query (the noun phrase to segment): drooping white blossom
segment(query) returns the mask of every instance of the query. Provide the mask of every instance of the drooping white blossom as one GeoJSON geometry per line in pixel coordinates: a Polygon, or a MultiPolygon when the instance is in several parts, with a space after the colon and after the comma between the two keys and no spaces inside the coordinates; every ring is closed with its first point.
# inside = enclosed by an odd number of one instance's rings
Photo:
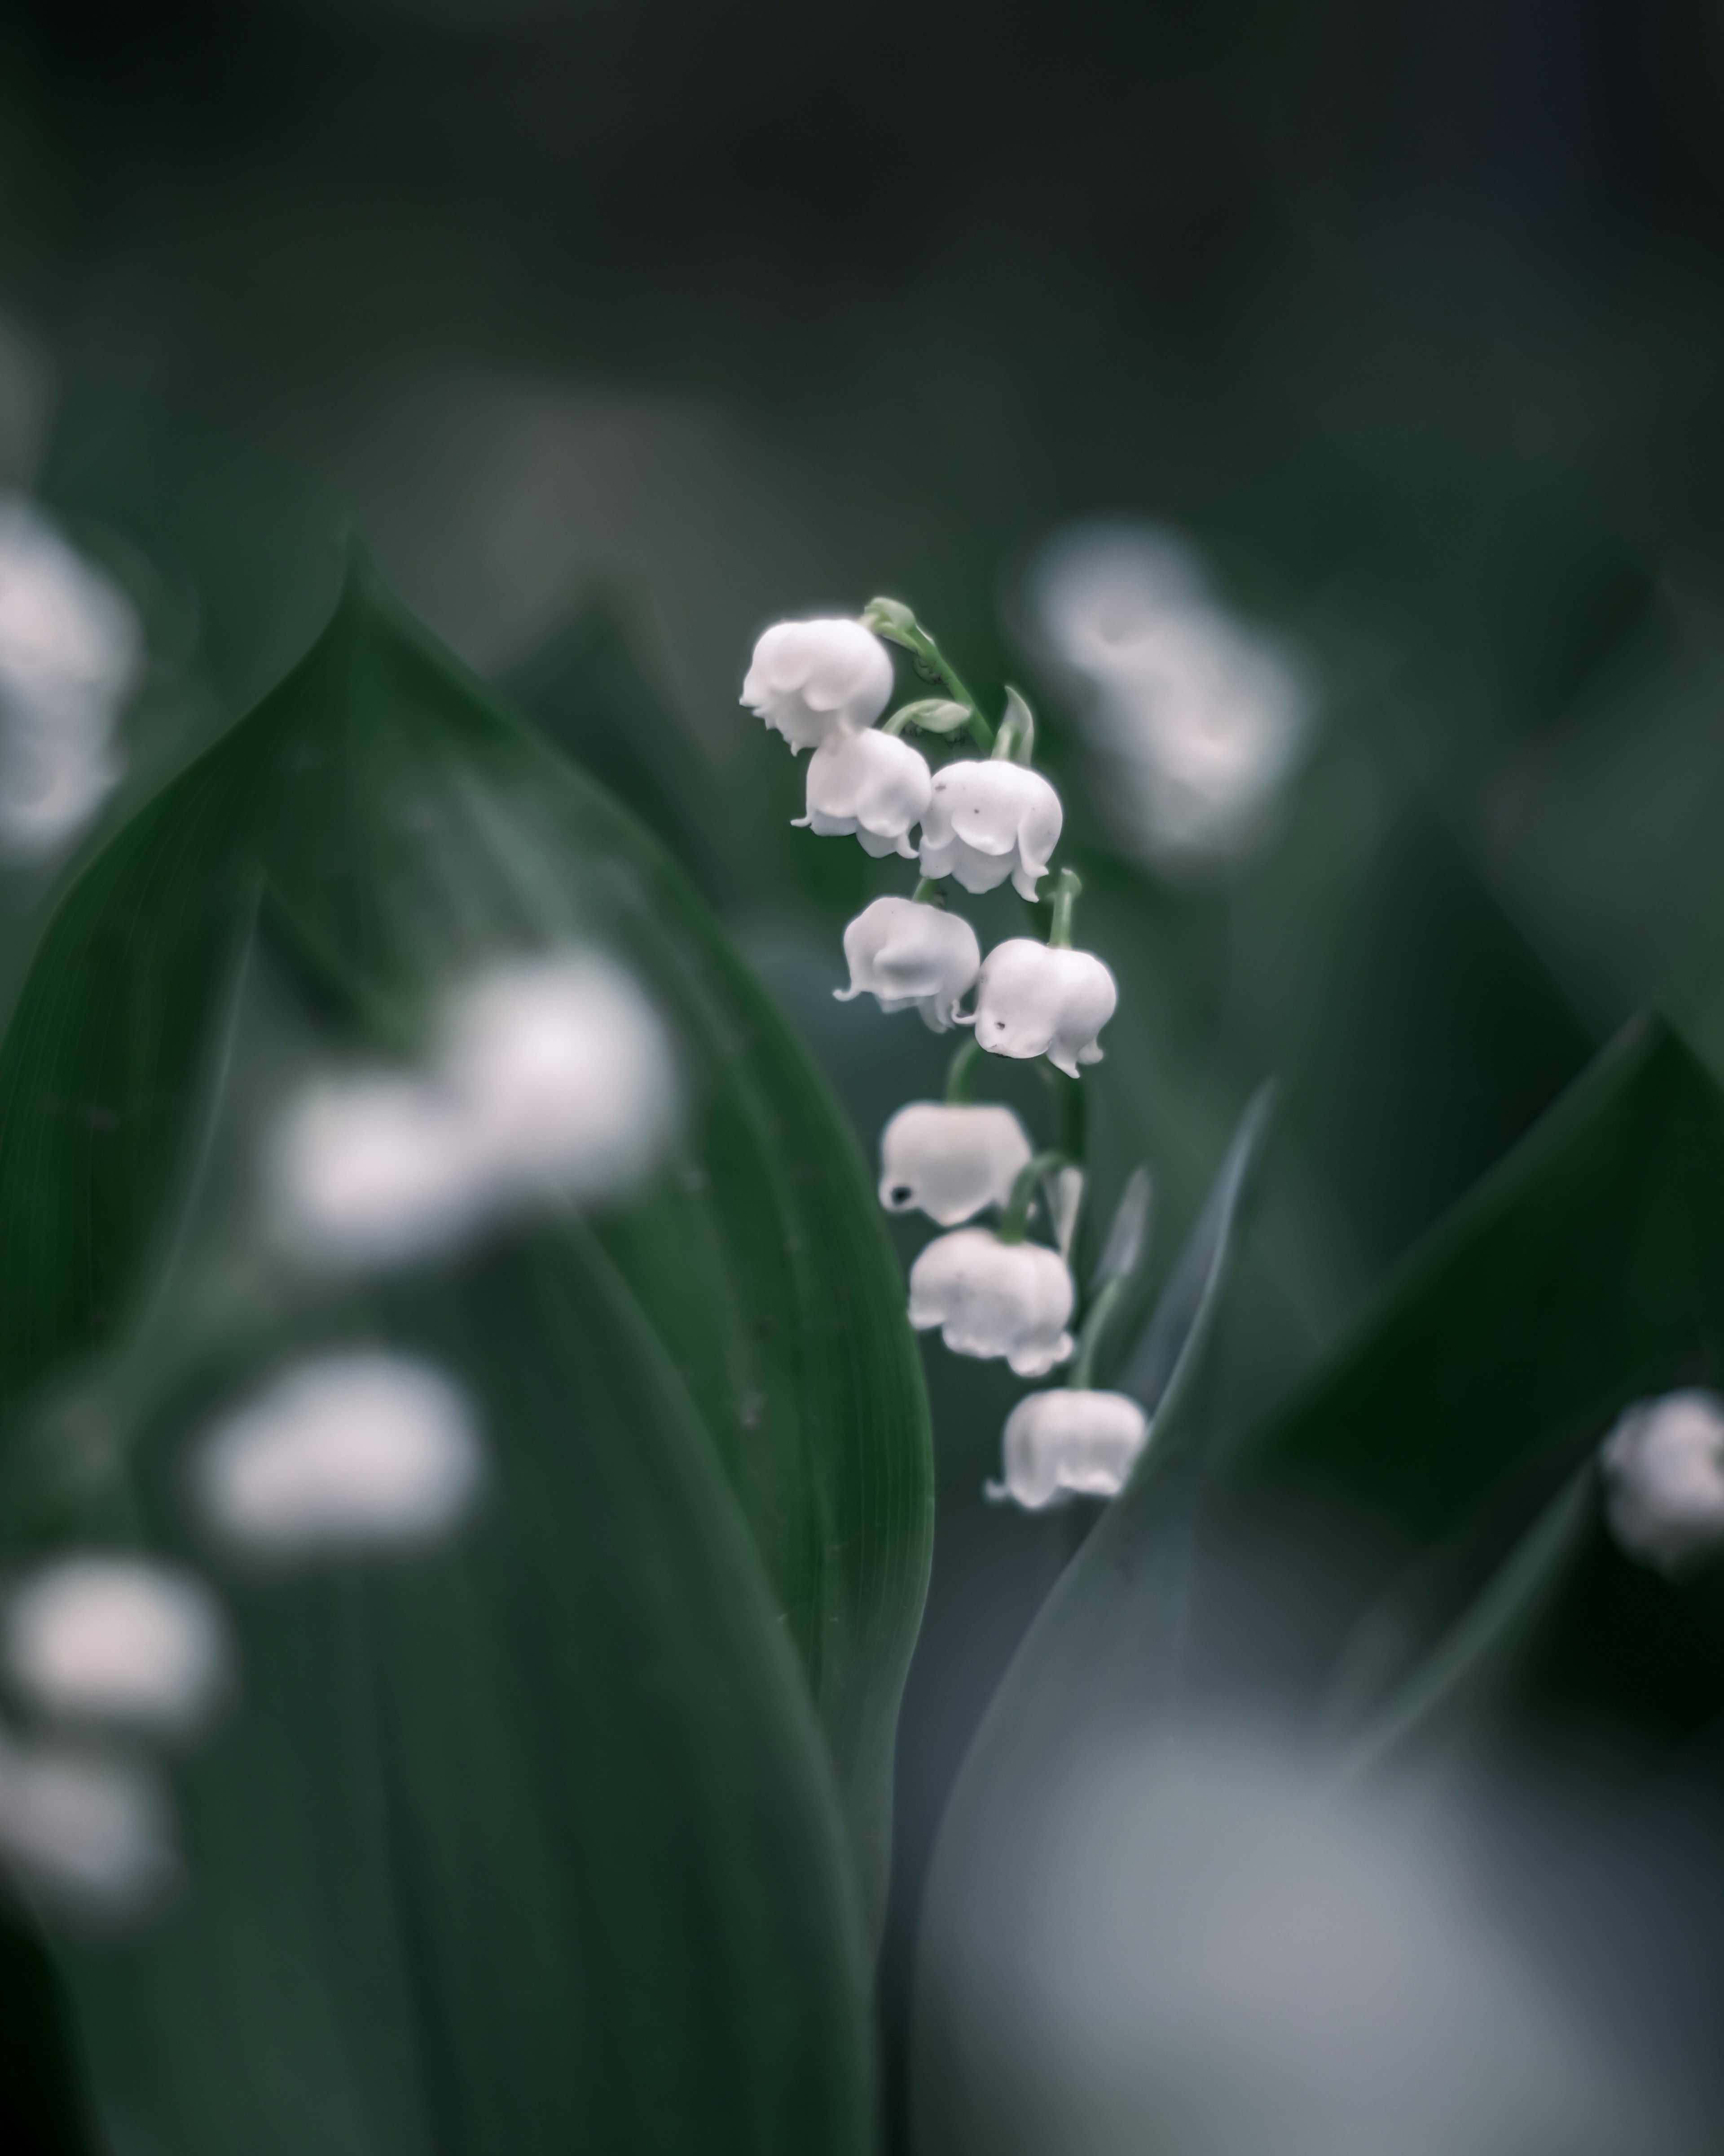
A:
{"type": "Polygon", "coordinates": [[[177,1869],[168,1804],[158,1779],[137,1759],[58,1741],[20,1743],[0,1732],[0,1866],[44,1897],[87,1917],[115,1919],[137,1914],[172,1882],[177,1869]]]}
{"type": "Polygon", "coordinates": [[[216,1608],[203,1589],[185,1574],[144,1560],[111,1555],[85,1554],[61,1560],[29,1575],[13,1593],[6,1611],[4,1636],[6,1664],[14,1682],[44,1712],[76,1720],[105,1721],[162,1731],[186,1729],[203,1717],[220,1684],[226,1659],[223,1631],[216,1608]]]}
{"type": "Polygon", "coordinates": [[[777,623],[765,631],[756,644],[740,701],[784,736],[794,753],[805,747],[817,748],[838,732],[857,732],[871,726],[885,710],[895,685],[891,661],[882,643],[855,620],[841,618],[777,623]]]}
{"type": "Polygon", "coordinates": [[[1116,523],[1079,525],[1056,536],[1044,550],[1030,580],[1034,633],[1051,659],[1075,678],[1079,722],[1101,769],[1103,806],[1131,850],[1176,874],[1244,852],[1265,834],[1273,806],[1296,769],[1313,731],[1308,671],[1284,640],[1238,619],[1214,597],[1201,561],[1183,542],[1148,526],[1116,523]]]}
{"type": "Polygon", "coordinates": [[[1711,1392],[1687,1389],[1637,1404],[1624,1411],[1603,1443],[1600,1456],[1607,1491],[1606,1515],[1617,1541],[1631,1555],[1662,1570],[1674,1571],[1724,1544],[1724,1402],[1711,1392]]]}
{"type": "Polygon", "coordinates": [[[423,1070],[320,1080],[292,1102],[276,1135],[270,1164],[277,1238],[302,1258],[354,1265],[397,1261],[449,1245],[500,1213],[552,1196],[594,1201],[620,1194],[647,1173],[669,1140],[676,1116],[676,1089],[669,1044],[657,1016],[630,977],[598,954],[577,952],[515,960],[484,970],[458,988],[446,1004],[432,1058],[423,1070]]]}
{"type": "Polygon", "coordinates": [[[1075,1288],[1070,1269],[1054,1251],[1031,1242],[1006,1243],[988,1229],[963,1228],[936,1239],[920,1253],[910,1272],[909,1320],[920,1331],[939,1326],[947,1348],[956,1353],[984,1358],[1003,1358],[1019,1377],[1039,1377],[1070,1357],[1075,1344],[1067,1327],[1075,1306],[1075,1288]]]}
{"type": "Polygon", "coordinates": [[[1004,1484],[990,1486],[990,1494],[1009,1497],[1027,1509],[1039,1509],[1070,1493],[1111,1497],[1122,1487],[1148,1436],[1148,1420],[1137,1400],[1111,1391],[1063,1389],[1034,1393],[1018,1403],[1008,1417],[1003,1433],[1004,1484]]]}
{"type": "Polygon", "coordinates": [[[990,1204],[1005,1205],[1018,1175],[1032,1160],[1032,1147],[1015,1113],[998,1104],[911,1102],[895,1113],[882,1132],[880,1201],[889,1211],[920,1210],[944,1227],[956,1226],[990,1204]]]}
{"type": "Polygon", "coordinates": [[[483,1455],[470,1403],[448,1378],[423,1361],[379,1350],[357,1350],[330,1355],[290,1368],[256,1399],[223,1421],[204,1445],[198,1470],[205,1517],[226,1541],[263,1557],[294,1557],[320,1550],[419,1544],[449,1532],[475,1500],[483,1472],[483,1455]]]}
{"type": "Polygon", "coordinates": [[[870,728],[858,732],[837,732],[814,751],[808,769],[806,816],[794,820],[820,835],[855,835],[865,850],[876,859],[893,853],[914,860],[916,850],[908,834],[928,808],[932,780],[926,758],[901,738],[870,728]]]}
{"type": "Polygon", "coordinates": [[[143,640],[135,610],[120,588],[70,546],[52,523],[31,503],[0,497],[0,850],[18,858],[36,858],[60,846],[89,820],[116,783],[122,764],[114,738],[118,715],[141,664],[143,640]]]}
{"type": "Polygon", "coordinates": [[[1033,939],[1014,938],[994,947],[981,967],[973,1021],[978,1044],[988,1052],[1020,1060],[1044,1055],[1057,1068],[1076,1078],[1079,1065],[1102,1060],[1096,1036],[1115,1012],[1118,989],[1110,969],[1090,952],[1050,947],[1033,939]]]}
{"type": "Polygon", "coordinates": [[[923,875],[933,879],[951,875],[974,895],[991,891],[1010,877],[1021,896],[1032,901],[1060,834],[1063,818],[1059,796],[1047,780],[1029,767],[1005,759],[963,760],[946,765],[934,778],[928,809],[923,818],[920,860],[923,875]]]}
{"type": "Polygon", "coordinates": [[[890,896],[874,901],[846,927],[843,944],[851,977],[849,988],[834,991],[837,999],[847,1001],[863,993],[873,993],[888,1014],[916,1006],[931,1030],[945,1031],[957,1019],[957,1004],[975,983],[981,968],[981,950],[973,930],[965,920],[936,906],[890,896]]]}

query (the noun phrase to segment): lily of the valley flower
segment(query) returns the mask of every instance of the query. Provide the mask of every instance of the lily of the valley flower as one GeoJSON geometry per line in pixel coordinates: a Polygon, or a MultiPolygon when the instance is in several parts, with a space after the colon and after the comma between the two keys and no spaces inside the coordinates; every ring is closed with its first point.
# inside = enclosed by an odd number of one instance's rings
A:
{"type": "Polygon", "coordinates": [[[922,1331],[938,1325],[947,1348],[956,1353],[983,1358],[1004,1358],[1017,1375],[1041,1377],[1072,1353],[1075,1343],[1067,1328],[1075,1299],[1071,1272],[1054,1250],[1024,1241],[1007,1243],[990,1230],[966,1227],[936,1239],[919,1255],[911,1270],[909,1312],[911,1325],[922,1331]]]}
{"type": "Polygon", "coordinates": [[[1618,1543],[1631,1555],[1662,1570],[1675,1571],[1724,1543],[1724,1402],[1708,1391],[1680,1390],[1625,1410],[1602,1446],[1601,1460],[1607,1487],[1607,1517],[1618,1543]]]}
{"type": "Polygon", "coordinates": [[[950,875],[972,894],[984,893],[1011,878],[1022,897],[1032,901],[1062,829],[1062,808],[1054,788],[1032,769],[1008,759],[959,761],[947,765],[934,778],[930,804],[922,821],[921,864],[924,876],[939,878],[950,875]]]}
{"type": "Polygon", "coordinates": [[[1102,1060],[1096,1036],[1115,1011],[1118,989],[1110,969],[1091,952],[1049,947],[1031,939],[1014,938],[994,947],[981,968],[973,1023],[979,1045],[992,1053],[1020,1060],[1042,1055],[1070,1076],[1077,1077],[1079,1065],[1102,1060]]]}
{"type": "Polygon", "coordinates": [[[865,850],[877,858],[895,852],[908,860],[916,856],[908,834],[928,808],[932,779],[925,757],[901,738],[870,729],[858,732],[836,732],[812,755],[808,772],[806,816],[794,820],[820,835],[855,835],[865,850]]]}
{"type": "Polygon", "coordinates": [[[895,680],[891,662],[884,644],[854,619],[825,619],[777,624],[763,632],[756,644],[740,701],[782,732],[794,753],[804,747],[817,748],[839,733],[854,733],[873,726],[890,698],[895,680]]]}
{"type": "Polygon", "coordinates": [[[969,923],[937,906],[898,897],[883,897],[872,901],[844,930],[844,947],[851,976],[849,988],[834,992],[837,999],[847,1001],[865,992],[875,994],[886,1014],[916,1006],[931,1030],[944,1031],[957,1019],[957,1004],[975,983],[981,966],[980,947],[969,923]]]}
{"type": "Polygon", "coordinates": [[[1009,1498],[1028,1509],[1041,1509],[1069,1493],[1111,1497],[1121,1489],[1148,1436],[1148,1422],[1142,1406],[1126,1395],[1108,1391],[1064,1389],[1033,1393],[1018,1404],[1008,1419],[1003,1431],[1004,1485],[989,1485],[989,1495],[1009,1498]]]}
{"type": "Polygon", "coordinates": [[[968,1219],[988,1204],[1006,1205],[1018,1175],[1032,1160],[1031,1145],[1015,1113],[1003,1106],[914,1102],[900,1110],[885,1127],[881,1141],[880,1203],[891,1212],[919,1209],[946,1228],[968,1219]]]}

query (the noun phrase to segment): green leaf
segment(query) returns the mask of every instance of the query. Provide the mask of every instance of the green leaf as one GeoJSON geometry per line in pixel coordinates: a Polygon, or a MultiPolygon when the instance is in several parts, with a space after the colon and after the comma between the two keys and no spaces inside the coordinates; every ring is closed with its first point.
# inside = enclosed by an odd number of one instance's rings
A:
{"type": "Polygon", "coordinates": [[[1239,1206],[1271,1104],[1267,1090],[1254,1098],[1122,1383],[1152,1414],[1152,1437],[1126,1489],[1108,1507],[1039,1614],[989,1708],[952,1793],[931,1867],[918,1958],[913,2076],[916,2147],[932,2152],[1040,2149],[1047,2123],[1032,2123],[1015,2108],[1022,2048],[1034,2040],[1023,2012],[1036,1992],[1034,1892],[1049,1812],[1079,1753],[1165,1707],[1178,1676],[1193,1470],[1204,1430],[1199,1385],[1232,1255],[1239,1206]]]}
{"type": "Polygon", "coordinates": [[[159,1345],[80,1403],[81,1428],[109,1436],[107,1473],[75,1472],[62,1445],[32,1522],[13,1487],[8,1543],[140,1549],[202,1577],[218,1594],[233,1643],[234,1695],[209,1727],[186,1740],[171,1779],[181,1878],[141,1915],[56,1925],[85,2061],[110,2146],[202,2156],[403,2156],[614,2151],[864,2152],[871,2146],[866,1956],[829,1769],[798,1672],[711,1445],[638,1307],[589,1231],[567,1216],[495,1240],[461,1261],[415,1267],[360,1293],[259,1307],[254,1322],[191,1327],[191,1354],[159,1345]],[[475,1511],[433,1545],[255,1564],[224,1553],[186,1498],[207,1432],[301,1357],[380,1346],[412,1357],[460,1387],[480,1429],[486,1478],[475,1511]]]}
{"type": "Polygon", "coordinates": [[[0,1057],[0,1237],[32,1256],[0,1310],[0,1408],[16,1405],[69,1361],[114,1340],[143,1291],[172,1190],[189,1173],[234,973],[255,913],[356,1052],[397,1054],[422,1034],[449,979],[501,952],[593,942],[641,979],[675,1034],[691,1106],[684,1154],[640,1196],[601,1221],[600,1238],[687,1386],[747,1519],[831,1749],[869,1909],[884,1892],[895,1709],[923,1599],[931,1540],[931,1471],[926,1403],[898,1271],[865,1168],[823,1083],[683,877],[649,838],[403,619],[360,574],[320,643],[277,690],[127,824],[74,884],[50,923],[0,1057]]]}
{"type": "Polygon", "coordinates": [[[1353,1654],[1374,1609],[1419,1602],[1422,1580],[1447,1578],[1439,1622],[1414,1624],[1427,1681],[1466,1638],[1455,1579],[1476,1594],[1516,1545],[1550,1557],[1552,1608],[1537,1651],[1515,1675],[1516,1697],[1633,1725],[1639,1740],[1684,1741],[1724,1711],[1724,1606],[1708,1588],[1677,1589],[1634,1564],[1562,1498],[1625,1405],[1691,1383],[1716,1383],[1724,1366],[1724,1093],[1680,1034],[1655,1014],[1628,1028],[1521,1143],[1420,1245],[1359,1324],[1298,1394],[1240,1448],[1218,1502],[1262,1513],[1290,1506],[1342,1537],[1348,1560],[1330,1579],[1328,1650],[1353,1654]]]}
{"type": "MultiPolygon", "coordinates": [[[[1588,1460],[1562,1486],[1456,1620],[1373,1708],[1347,1743],[1346,1767],[1354,1774],[1373,1769],[1444,1728],[1464,1722],[1491,1700],[1550,1607],[1597,1519],[1597,1476],[1588,1460]]],[[[1375,1636],[1393,1643],[1397,1612],[1382,1612],[1367,1620],[1357,1647],[1368,1654],[1375,1636]]]]}

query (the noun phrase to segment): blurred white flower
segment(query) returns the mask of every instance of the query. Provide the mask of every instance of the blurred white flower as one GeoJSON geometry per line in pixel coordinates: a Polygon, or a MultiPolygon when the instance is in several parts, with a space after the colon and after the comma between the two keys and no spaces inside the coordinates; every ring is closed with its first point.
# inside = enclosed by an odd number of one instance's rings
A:
{"type": "Polygon", "coordinates": [[[876,859],[895,852],[906,859],[916,858],[908,833],[921,820],[929,803],[932,779],[925,757],[900,737],[869,728],[857,733],[837,733],[813,752],[808,769],[806,816],[793,820],[821,835],[855,835],[865,850],[876,859]]]}
{"type": "Polygon", "coordinates": [[[990,1204],[1005,1205],[1018,1175],[1032,1159],[1032,1147],[1015,1113],[1000,1105],[913,1102],[900,1109],[886,1125],[881,1140],[880,1202],[889,1211],[921,1210],[944,1227],[955,1226],[990,1204]]]}
{"type": "Polygon", "coordinates": [[[890,1014],[916,1006],[931,1030],[946,1031],[957,1018],[957,1005],[977,979],[981,966],[980,947],[968,922],[936,906],[900,897],[882,897],[873,901],[846,927],[843,945],[851,978],[849,988],[833,992],[837,999],[849,1001],[864,992],[875,994],[884,1012],[890,1014]]]}
{"type": "MultiPolygon", "coordinates": [[[[1024,1925],[1005,1948],[986,1936],[967,1977],[984,1984],[1018,2043],[993,2102],[1057,2120],[1060,2156],[1138,2156],[1147,2145],[1224,2156],[1487,2156],[1561,2150],[1593,2156],[1691,2155],[1711,2144],[1690,2087],[1631,2050],[1633,2038],[1606,2013],[1583,2009],[1584,1966],[1544,1973],[1492,1901],[1473,1825],[1444,1804],[1440,1787],[1349,1785],[1328,1761],[1271,1732],[1191,1721],[1147,1739],[1099,1749],[1069,1775],[1039,1826],[1027,1875],[1013,1879],[1024,1925]]],[[[1640,1982],[1657,1984],[1666,1957],[1655,1951],[1640,1982]]],[[[1587,1945],[1585,1916],[1564,1931],[1587,1945]]]]}
{"type": "Polygon", "coordinates": [[[1103,769],[1102,796],[1124,843],[1161,867],[1175,869],[1240,853],[1262,835],[1272,806],[1300,761],[1311,732],[1311,701],[1305,671],[1283,642],[1235,619],[1213,598],[1197,556],[1183,543],[1147,525],[1082,524],[1055,536],[1043,551],[1030,576],[1030,600],[1037,641],[1078,684],[1080,724],[1103,769]]]}
{"type": "Polygon", "coordinates": [[[317,1550],[425,1543],[449,1532],[474,1502],[481,1477],[484,1458],[471,1408],[463,1393],[439,1371],[421,1361],[384,1351],[354,1351],[318,1358],[290,1368],[259,1398],[222,1423],[205,1445],[199,1464],[200,1491],[206,1517],[222,1537],[259,1555],[290,1557],[317,1550]]]}
{"type": "Polygon", "coordinates": [[[1137,1401],[1111,1391],[1063,1389],[1034,1393],[1020,1401],[1006,1420],[1003,1437],[1004,1484],[989,1486],[989,1495],[1008,1496],[1027,1509],[1041,1509],[1067,1492],[1112,1497],[1121,1489],[1147,1438],[1149,1423],[1137,1401]]]}
{"type": "Polygon", "coordinates": [[[1662,1570],[1672,1571],[1724,1544],[1724,1402],[1709,1392],[1691,1389],[1636,1404],[1624,1411],[1602,1445],[1601,1460],[1607,1490],[1607,1517],[1618,1543],[1631,1555],[1662,1570]]]}
{"type": "Polygon", "coordinates": [[[911,1269],[909,1314],[911,1325],[921,1331],[939,1326],[947,1348],[956,1353],[983,1358],[1004,1358],[1019,1377],[1039,1377],[1070,1356],[1075,1344],[1066,1328],[1075,1305],[1075,1287],[1069,1268],[1055,1251],[1030,1242],[1004,1243],[993,1231],[967,1227],[935,1239],[921,1251],[911,1269]]]}
{"type": "Polygon", "coordinates": [[[140,666],[143,643],[136,613],[118,586],[77,553],[37,508],[16,496],[0,498],[0,851],[22,860],[50,853],[86,824],[117,781],[122,764],[113,738],[118,714],[140,666]]]}
{"type": "Polygon", "coordinates": [[[220,1685],[225,1666],[225,1641],[219,1616],[209,1596],[196,1581],[177,1571],[136,1558],[90,1554],[64,1559],[32,1574],[13,1592],[5,1614],[6,1664],[13,1680],[40,1709],[69,1718],[110,1721],[167,1732],[190,1727],[203,1716],[220,1685]]]}
{"type": "Polygon", "coordinates": [[[431,1065],[423,1074],[324,1080],[309,1088],[290,1107],[278,1133],[270,1168],[278,1234],[289,1248],[313,1259],[363,1264],[402,1259],[451,1243],[499,1213],[552,1195],[591,1202],[621,1194],[646,1175],[670,1139],[676,1117],[676,1093],[669,1045],[655,1014],[629,975],[590,953],[508,962],[482,973],[449,998],[431,1065]]]}
{"type": "Polygon", "coordinates": [[[1103,1060],[1096,1037],[1116,1010],[1118,989],[1110,969],[1091,952],[1050,947],[1032,939],[1016,937],[994,947],[981,967],[973,1021],[978,1044],[988,1052],[1020,1060],[1043,1055],[1070,1076],[1077,1077],[1079,1065],[1103,1060]]]}
{"type": "Polygon", "coordinates": [[[1032,901],[1062,829],[1063,814],[1058,795],[1048,781],[1029,767],[1003,759],[958,761],[944,766],[933,778],[930,803],[923,818],[920,861],[924,875],[935,879],[951,875],[972,894],[986,893],[1010,877],[1021,896],[1032,901]]]}
{"type": "Polygon", "coordinates": [[[88,1916],[118,1917],[132,1913],[169,1884],[175,1869],[167,1810],[158,1782],[136,1761],[57,1743],[22,1745],[0,1735],[0,1863],[33,1890],[88,1916]]]}
{"type": "Polygon", "coordinates": [[[873,726],[893,694],[894,675],[890,658],[880,641],[854,619],[824,619],[777,624],[762,633],[755,647],[740,701],[782,732],[794,753],[804,747],[818,747],[838,732],[855,732],[873,726]]]}

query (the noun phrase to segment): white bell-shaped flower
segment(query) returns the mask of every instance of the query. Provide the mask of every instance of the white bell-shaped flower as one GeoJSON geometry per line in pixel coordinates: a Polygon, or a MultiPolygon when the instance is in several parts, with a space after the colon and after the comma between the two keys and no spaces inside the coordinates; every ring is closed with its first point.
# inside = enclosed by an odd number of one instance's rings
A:
{"type": "Polygon", "coordinates": [[[807,815],[793,821],[820,835],[855,835],[865,850],[877,859],[895,852],[909,860],[916,856],[908,834],[926,812],[932,781],[926,759],[903,739],[869,728],[856,733],[837,732],[814,752],[808,769],[807,815]]]}
{"type": "Polygon", "coordinates": [[[859,732],[872,726],[890,699],[895,681],[891,661],[882,643],[854,619],[826,619],[774,624],[758,639],[739,701],[783,734],[793,752],[820,746],[838,733],[859,732]]]}
{"type": "Polygon", "coordinates": [[[923,874],[931,879],[952,875],[965,889],[977,895],[993,889],[1010,877],[1022,897],[1032,901],[1062,829],[1063,814],[1059,797],[1048,781],[1027,767],[1005,759],[957,761],[944,767],[934,778],[930,803],[923,818],[920,859],[923,874]]]}
{"type": "Polygon", "coordinates": [[[989,1052],[1021,1060],[1043,1055],[1070,1076],[1078,1076],[1078,1065],[1103,1060],[1096,1036],[1115,1011],[1118,989],[1110,969],[1090,952],[1049,947],[1031,939],[1017,937],[994,947],[981,968],[973,1023],[978,1044],[989,1052]]]}
{"type": "Polygon", "coordinates": [[[1674,1571],[1724,1543],[1724,1402],[1708,1391],[1681,1390],[1628,1409],[1619,1419],[1602,1447],[1601,1461],[1607,1488],[1607,1516],[1614,1537],[1628,1553],[1662,1570],[1674,1571]]]}
{"type": "Polygon", "coordinates": [[[1006,1420],[1003,1434],[1004,1484],[989,1486],[989,1495],[1009,1498],[1028,1509],[1040,1509],[1070,1493],[1111,1497],[1121,1489],[1147,1440],[1150,1426],[1142,1406],[1129,1396],[1110,1391],[1067,1389],[1035,1392],[1020,1401],[1006,1420]]]}
{"type": "Polygon", "coordinates": [[[876,995],[882,1010],[889,1014],[916,1006],[931,1030],[946,1031],[957,1018],[957,1004],[975,983],[981,966],[980,947],[968,922],[938,906],[900,897],[883,897],[872,901],[845,929],[843,946],[852,978],[848,989],[834,991],[837,999],[847,1001],[865,992],[876,995]]]}
{"type": "Polygon", "coordinates": [[[1018,1175],[1031,1162],[1032,1147],[1015,1113],[1001,1105],[913,1102],[899,1110],[885,1128],[881,1141],[880,1203],[890,1211],[920,1210],[946,1228],[967,1220],[989,1204],[1005,1205],[1018,1175]]]}
{"type": "Polygon", "coordinates": [[[965,1227],[936,1239],[921,1251],[911,1269],[909,1314],[911,1324],[920,1331],[940,1326],[945,1343],[952,1352],[985,1358],[1004,1358],[1019,1377],[1040,1377],[1071,1355],[1075,1344],[1067,1327],[1075,1305],[1075,1287],[1070,1269],[1054,1250],[1029,1242],[1006,1243],[991,1230],[965,1227]]]}

